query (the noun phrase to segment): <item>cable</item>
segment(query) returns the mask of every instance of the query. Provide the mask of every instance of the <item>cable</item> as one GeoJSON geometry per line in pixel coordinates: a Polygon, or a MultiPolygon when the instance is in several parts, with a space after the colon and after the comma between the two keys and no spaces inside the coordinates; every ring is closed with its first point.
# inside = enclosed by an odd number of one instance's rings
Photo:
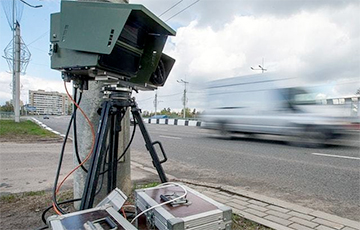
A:
{"type": "Polygon", "coordinates": [[[198,0],[196,1],[183,9],[183,10],[180,11],[174,15],[164,21],[166,22],[176,16],[183,12],[195,4],[201,0],[198,0]]]}
{"type": "MultiPolygon", "coordinates": [[[[74,143],[74,149],[77,160],[80,165],[82,161],[81,161],[78,150],[77,134],[76,121],[76,111],[73,116],[74,116],[73,123],[73,131],[74,139],[73,137],[74,143]]],[[[78,102],[78,104],[79,106],[82,98],[82,92],[80,91],[78,102]]],[[[76,101],[77,92],[77,88],[75,88],[74,97],[74,101],[76,101]]],[[[83,166],[85,165],[81,165],[81,167],[83,170],[83,171],[87,173],[89,171],[83,166]]],[[[77,108],[74,104],[74,110],[75,112],[77,108]]]]}
{"type": "MultiPolygon", "coordinates": [[[[57,177],[56,182],[54,186],[53,203],[53,205],[55,212],[59,215],[63,214],[57,209],[60,208],[56,203],[56,195],[59,191],[61,187],[68,177],[89,159],[92,154],[94,148],[95,142],[95,133],[94,128],[90,120],[85,113],[81,108],[73,99],[69,93],[66,86],[66,82],[64,80],[64,86],[67,94],[69,98],[76,106],[81,112],[88,123],[91,129],[92,137],[92,144],[91,149],[86,157],[81,164],[80,164],[76,167],[70,172],[68,173],[58,186],[57,186],[57,182],[58,178],[57,177]]],[[[60,167],[58,167],[58,174],[60,171],[60,169],[61,165],[59,165],[60,167]]]]}
{"type": "Polygon", "coordinates": [[[184,0],[181,0],[175,4],[168,9],[158,16],[159,17],[160,17],[176,6],[184,0]]]}
{"type": "MultiPolygon", "coordinates": [[[[43,222],[43,223],[47,224],[45,216],[46,214],[53,206],[52,205],[48,207],[43,211],[43,212],[41,217],[43,222]]],[[[61,205],[73,202],[80,201],[81,199],[82,198],[78,198],[74,199],[63,201],[57,204],[61,205]]]]}
{"type": "Polygon", "coordinates": [[[26,46],[30,47],[32,43],[33,44],[34,43],[49,33],[50,30],[47,30],[47,31],[31,42],[27,44],[29,45],[26,46]]]}
{"type": "Polygon", "coordinates": [[[158,204],[151,207],[141,212],[141,213],[134,217],[134,219],[129,223],[132,223],[139,217],[145,213],[155,208],[162,206],[166,204],[168,204],[182,198],[186,197],[187,193],[188,193],[185,187],[180,184],[172,182],[168,182],[161,184],[151,189],[157,189],[155,188],[160,187],[171,184],[181,187],[184,191],[184,194],[174,199],[158,204]]]}
{"type": "Polygon", "coordinates": [[[60,174],[63,158],[65,150],[65,148],[67,140],[71,126],[72,121],[76,112],[76,110],[74,110],[67,128],[64,139],[60,155],[59,160],[58,166],[55,178],[54,186],[53,191],[53,202],[56,207],[59,211],[59,212],[63,214],[64,212],[58,205],[56,201],[56,193],[57,195],[56,189],[58,181],[60,174]]]}
{"type": "Polygon", "coordinates": [[[127,146],[121,155],[118,159],[119,162],[120,160],[126,153],[129,147],[130,147],[135,135],[136,127],[136,122],[134,122],[134,126],[132,135],[129,142],[127,146]]]}

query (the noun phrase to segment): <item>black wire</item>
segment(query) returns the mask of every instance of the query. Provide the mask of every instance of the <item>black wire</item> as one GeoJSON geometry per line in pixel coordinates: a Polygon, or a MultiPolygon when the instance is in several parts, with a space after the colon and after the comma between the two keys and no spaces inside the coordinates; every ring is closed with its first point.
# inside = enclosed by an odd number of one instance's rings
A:
{"type": "Polygon", "coordinates": [[[164,21],[166,22],[171,19],[183,12],[195,4],[201,0],[198,0],[194,2],[193,3],[186,7],[182,10],[175,14],[169,18],[164,21]]]}
{"type": "MultiPolygon", "coordinates": [[[[81,161],[78,150],[77,134],[76,121],[76,113],[74,114],[73,125],[73,131],[74,139],[73,137],[74,143],[74,149],[77,160],[83,171],[85,171],[87,174],[88,170],[85,167],[85,166],[80,163],[82,163],[82,159],[81,161]]],[[[82,92],[80,92],[78,103],[78,105],[80,104],[82,96],[82,92]]],[[[75,90],[75,94],[74,99],[76,102],[76,87],[75,90]]],[[[74,105],[74,112],[77,108],[76,105],[74,105]]]]}
{"type": "MultiPolygon", "coordinates": [[[[65,212],[59,206],[56,199],[56,194],[57,186],[60,174],[63,158],[65,150],[65,148],[67,140],[70,130],[72,122],[74,118],[74,114],[76,113],[77,107],[76,107],[73,112],[69,123],[67,129],[64,139],[60,155],[59,160],[58,166],[56,174],[55,179],[53,190],[53,201],[55,206],[59,211],[60,213],[64,214],[65,212]]],[[[78,105],[80,102],[81,101],[78,101],[78,105]]],[[[76,92],[76,87],[75,89],[75,94],[76,92]]],[[[79,99],[81,99],[80,97],[79,99]]]]}
{"type": "Polygon", "coordinates": [[[181,0],[175,4],[159,15],[158,17],[160,17],[166,13],[179,4],[184,0],[181,0]]]}
{"type": "MultiPolygon", "coordinates": [[[[52,204],[51,206],[47,207],[43,212],[41,217],[43,222],[46,224],[47,224],[45,216],[48,211],[52,208],[52,204]]],[[[73,199],[64,201],[57,204],[62,205],[68,203],[79,201],[82,199],[80,198],[76,198],[78,199],[73,199]]]]}
{"type": "Polygon", "coordinates": [[[132,135],[130,140],[127,146],[120,157],[118,158],[118,162],[119,162],[121,158],[125,155],[128,149],[131,145],[132,142],[135,135],[136,127],[136,120],[134,120],[134,126],[132,135]]]}

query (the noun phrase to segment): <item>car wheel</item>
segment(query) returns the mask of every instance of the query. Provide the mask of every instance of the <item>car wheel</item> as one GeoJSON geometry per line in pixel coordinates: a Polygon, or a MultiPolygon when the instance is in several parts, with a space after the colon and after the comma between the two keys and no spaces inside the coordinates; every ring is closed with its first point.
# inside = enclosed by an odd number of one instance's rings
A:
{"type": "Polygon", "coordinates": [[[300,138],[300,142],[302,146],[309,148],[320,148],[325,146],[326,139],[326,131],[318,127],[309,126],[311,127],[306,127],[303,129],[301,134],[299,138],[300,138]]]}
{"type": "Polygon", "coordinates": [[[229,132],[228,128],[227,130],[226,124],[225,122],[221,122],[219,125],[219,132],[220,138],[225,139],[231,139],[232,137],[231,132],[229,132]]]}

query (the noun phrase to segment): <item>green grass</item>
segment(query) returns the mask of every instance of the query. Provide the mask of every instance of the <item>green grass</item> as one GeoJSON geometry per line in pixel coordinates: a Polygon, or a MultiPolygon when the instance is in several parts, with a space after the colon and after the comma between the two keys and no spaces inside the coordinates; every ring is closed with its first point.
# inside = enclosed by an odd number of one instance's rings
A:
{"type": "Polygon", "coordinates": [[[29,191],[31,192],[26,192],[14,194],[9,194],[0,196],[0,201],[6,203],[12,203],[22,198],[38,196],[43,196],[47,193],[44,191],[29,191]]]}
{"type": "Polygon", "coordinates": [[[134,185],[134,189],[132,190],[138,189],[142,189],[154,187],[159,185],[161,183],[157,182],[151,182],[153,183],[144,184],[140,184],[134,185]]]}
{"type": "Polygon", "coordinates": [[[0,200],[1,202],[10,203],[14,202],[16,198],[16,195],[12,194],[7,194],[9,195],[4,195],[0,197],[0,200]]]}
{"type": "Polygon", "coordinates": [[[36,124],[29,120],[23,121],[17,123],[11,120],[0,120],[0,136],[4,138],[9,137],[17,137],[30,136],[44,138],[52,138],[57,137],[57,135],[49,131],[42,128],[36,124]]]}

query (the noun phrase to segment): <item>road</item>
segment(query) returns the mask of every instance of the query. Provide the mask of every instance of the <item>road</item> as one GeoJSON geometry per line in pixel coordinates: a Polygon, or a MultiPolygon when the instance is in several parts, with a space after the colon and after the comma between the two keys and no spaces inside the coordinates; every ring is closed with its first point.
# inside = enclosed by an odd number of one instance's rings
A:
{"type": "MultiPolygon", "coordinates": [[[[218,138],[216,134],[196,127],[191,127],[147,124],[147,127],[153,141],[157,140],[161,141],[170,160],[164,164],[165,171],[179,178],[189,179],[218,184],[236,186],[253,192],[287,201],[359,221],[360,211],[360,148],[359,138],[326,148],[314,149],[289,146],[280,141],[273,140],[267,137],[259,139],[240,137],[229,139],[218,138]]],[[[137,130],[131,149],[133,159],[141,163],[151,166],[151,162],[144,146],[140,131],[137,130]]],[[[41,120],[54,129],[63,133],[66,128],[66,122],[70,118],[62,117],[50,117],[50,120],[41,120]]]]}

